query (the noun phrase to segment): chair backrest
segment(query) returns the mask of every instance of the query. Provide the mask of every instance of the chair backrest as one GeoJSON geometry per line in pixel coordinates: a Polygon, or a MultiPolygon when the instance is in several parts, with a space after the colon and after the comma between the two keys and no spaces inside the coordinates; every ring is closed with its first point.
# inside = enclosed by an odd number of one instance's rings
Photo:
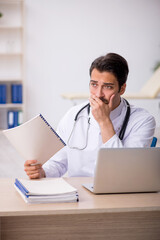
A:
{"type": "Polygon", "coordinates": [[[157,139],[156,137],[153,137],[152,144],[151,142],[151,147],[156,147],[157,139]]]}
{"type": "Polygon", "coordinates": [[[147,82],[144,86],[140,91],[140,94],[145,95],[151,96],[149,97],[152,98],[156,98],[157,96],[160,92],[160,66],[154,73],[152,76],[147,82]]]}

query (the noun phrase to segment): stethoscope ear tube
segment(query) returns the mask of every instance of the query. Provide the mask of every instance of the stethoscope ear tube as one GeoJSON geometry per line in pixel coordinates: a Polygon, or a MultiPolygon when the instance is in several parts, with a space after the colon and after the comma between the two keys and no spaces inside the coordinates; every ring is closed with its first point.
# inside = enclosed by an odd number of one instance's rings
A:
{"type": "Polygon", "coordinates": [[[124,136],[127,126],[130,116],[130,106],[129,102],[125,99],[124,99],[127,105],[127,110],[125,118],[120,132],[119,135],[120,140],[122,140],[124,136]]]}
{"type": "Polygon", "coordinates": [[[88,103],[80,109],[77,113],[74,120],[76,122],[79,115],[82,111],[84,109],[87,107],[88,109],[88,116],[90,112],[90,103],[88,103]]]}

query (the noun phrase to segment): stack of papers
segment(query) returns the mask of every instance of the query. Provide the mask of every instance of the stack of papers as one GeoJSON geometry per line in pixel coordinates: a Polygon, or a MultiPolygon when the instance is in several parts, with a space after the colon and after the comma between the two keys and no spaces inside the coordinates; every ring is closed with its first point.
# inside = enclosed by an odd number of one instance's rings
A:
{"type": "Polygon", "coordinates": [[[44,179],[37,180],[19,179],[15,179],[15,181],[14,186],[26,203],[53,203],[58,202],[56,203],[63,202],[77,202],[78,200],[78,194],[77,190],[68,183],[62,178],[55,178],[51,179],[43,178],[44,179]]]}

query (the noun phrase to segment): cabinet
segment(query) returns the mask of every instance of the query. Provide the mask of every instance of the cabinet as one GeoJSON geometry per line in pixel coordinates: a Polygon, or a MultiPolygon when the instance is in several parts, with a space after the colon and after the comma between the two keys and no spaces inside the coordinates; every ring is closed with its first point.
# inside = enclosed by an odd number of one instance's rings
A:
{"type": "Polygon", "coordinates": [[[23,122],[24,116],[24,108],[25,104],[24,91],[24,4],[23,0],[0,0],[0,129],[4,129],[8,128],[9,122],[10,120],[14,126],[18,125],[23,122]],[[18,97],[18,100],[14,99],[18,97]]]}

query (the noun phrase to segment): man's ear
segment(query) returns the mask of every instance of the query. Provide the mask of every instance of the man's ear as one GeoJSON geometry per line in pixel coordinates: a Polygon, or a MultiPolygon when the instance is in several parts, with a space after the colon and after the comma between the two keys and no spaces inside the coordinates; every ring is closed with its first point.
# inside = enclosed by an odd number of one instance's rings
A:
{"type": "Polygon", "coordinates": [[[121,87],[120,91],[120,95],[122,95],[125,91],[126,87],[126,83],[124,83],[121,87]]]}

